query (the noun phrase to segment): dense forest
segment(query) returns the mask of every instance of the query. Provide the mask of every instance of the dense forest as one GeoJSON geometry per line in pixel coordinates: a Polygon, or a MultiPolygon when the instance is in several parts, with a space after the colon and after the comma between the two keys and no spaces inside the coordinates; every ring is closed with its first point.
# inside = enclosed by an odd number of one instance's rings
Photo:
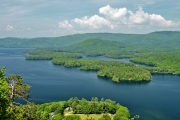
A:
{"type": "Polygon", "coordinates": [[[74,59],[67,59],[61,58],[63,59],[57,58],[56,58],[52,60],[52,63],[58,65],[63,65],[66,67],[80,67],[81,70],[93,70],[98,71],[98,76],[111,78],[112,80],[116,82],[123,81],[147,81],[151,80],[151,76],[150,72],[142,67],[138,66],[135,65],[130,63],[126,63],[115,61],[110,61],[96,60],[74,59]]]}
{"type": "MultiPolygon", "coordinates": [[[[103,98],[99,101],[96,97],[91,99],[91,101],[82,98],[80,101],[78,98],[72,98],[67,101],[63,101],[55,102],[40,104],[40,105],[32,103],[27,100],[29,99],[31,92],[28,90],[32,87],[27,84],[24,84],[23,81],[22,77],[19,75],[13,75],[6,77],[5,76],[5,70],[4,72],[5,67],[0,70],[0,86],[1,84],[0,91],[0,119],[5,120],[84,120],[84,116],[87,120],[111,120],[112,118],[115,120],[129,120],[130,116],[129,110],[125,107],[109,99],[103,99],[103,98]],[[15,100],[20,99],[26,100],[27,104],[23,104],[19,103],[15,100]]],[[[135,116],[135,117],[130,119],[137,118],[140,116],[135,116]]]]}
{"type": "Polygon", "coordinates": [[[148,69],[153,73],[158,73],[175,74],[180,74],[180,61],[179,63],[180,59],[180,52],[159,52],[155,53],[152,52],[148,53],[144,53],[140,54],[137,56],[131,58],[131,61],[135,63],[145,64],[148,65],[156,67],[156,69],[148,69]]]}

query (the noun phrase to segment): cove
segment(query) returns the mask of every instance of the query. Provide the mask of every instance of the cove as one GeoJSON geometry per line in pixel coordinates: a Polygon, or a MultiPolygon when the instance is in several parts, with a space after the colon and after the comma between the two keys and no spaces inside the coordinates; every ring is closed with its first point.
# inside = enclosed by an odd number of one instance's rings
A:
{"type": "Polygon", "coordinates": [[[23,78],[25,83],[32,85],[32,93],[30,101],[37,103],[51,102],[54,101],[67,100],[72,97],[85,98],[89,100],[94,97],[109,99],[113,100],[123,105],[128,107],[130,111],[132,116],[137,114],[141,116],[139,120],[180,120],[180,115],[179,111],[180,105],[180,76],[172,75],[153,75],[151,82],[144,84],[140,84],[114,83],[110,80],[102,78],[97,77],[96,72],[90,71],[83,71],[76,68],[66,68],[62,66],[53,65],[50,61],[29,61],[24,59],[26,55],[21,52],[24,49],[10,48],[0,48],[0,67],[6,65],[6,75],[16,74],[20,74],[23,78]]]}

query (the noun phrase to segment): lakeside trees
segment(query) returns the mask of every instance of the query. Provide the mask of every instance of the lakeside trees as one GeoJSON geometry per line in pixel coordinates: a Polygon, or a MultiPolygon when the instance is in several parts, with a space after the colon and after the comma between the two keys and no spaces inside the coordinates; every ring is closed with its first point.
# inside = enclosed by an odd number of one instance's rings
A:
{"type": "Polygon", "coordinates": [[[29,120],[36,119],[38,120],[38,116],[35,113],[36,108],[37,110],[37,106],[33,104],[28,102],[27,100],[29,97],[30,93],[29,88],[31,87],[27,84],[23,84],[23,80],[21,76],[17,75],[12,75],[5,78],[5,70],[4,72],[5,67],[3,67],[0,71],[0,118],[4,120],[20,120],[18,119],[25,120],[29,120]],[[17,99],[23,99],[29,103],[25,105],[23,105],[14,101],[17,99]]]}
{"type": "Polygon", "coordinates": [[[147,52],[149,53],[142,53],[135,57],[132,57],[130,60],[135,63],[138,63],[147,65],[154,66],[154,68],[147,68],[151,73],[170,74],[180,74],[180,61],[179,63],[180,59],[180,52],[155,52],[157,53],[151,52],[147,52]]]}
{"type": "Polygon", "coordinates": [[[82,119],[78,116],[83,114],[87,115],[96,114],[101,116],[103,114],[102,118],[99,120],[101,120],[106,116],[107,119],[109,120],[113,117],[117,120],[122,120],[120,119],[129,120],[130,116],[129,110],[125,107],[121,105],[116,103],[116,102],[109,99],[104,100],[103,97],[99,102],[98,98],[92,98],[91,101],[89,101],[83,98],[80,101],[79,99],[75,97],[76,98],[71,98],[67,101],[54,102],[50,103],[41,104],[38,108],[37,110],[37,114],[41,116],[41,117],[45,119],[49,119],[60,118],[64,120],[70,120],[70,119],[74,120],[75,119],[80,120],[82,119]],[[109,116],[110,113],[113,116],[109,116]],[[49,114],[50,113],[52,114],[49,114]]]}
{"type": "Polygon", "coordinates": [[[23,84],[23,80],[21,76],[19,75],[10,75],[12,76],[7,76],[9,77],[5,78],[5,80],[8,84],[9,86],[10,94],[8,96],[11,101],[16,104],[16,102],[13,102],[17,99],[23,99],[28,102],[29,101],[27,101],[30,96],[31,92],[28,90],[32,87],[31,86],[27,84],[23,84]]]}
{"type": "Polygon", "coordinates": [[[5,119],[7,116],[7,110],[10,104],[10,100],[9,100],[7,95],[11,92],[7,89],[9,89],[7,82],[3,80],[4,76],[4,68],[0,70],[0,118],[5,119]]]}
{"type": "Polygon", "coordinates": [[[46,103],[39,105],[37,105],[33,103],[28,102],[28,103],[23,105],[19,103],[19,104],[15,103],[14,100],[20,98],[26,99],[29,97],[29,93],[28,89],[31,87],[28,85],[23,83],[22,77],[14,75],[10,76],[6,78],[4,77],[5,75],[4,69],[3,67],[0,71],[0,119],[7,120],[81,120],[81,118],[78,114],[86,115],[91,114],[95,114],[99,115],[104,114],[100,120],[104,120],[104,118],[108,118],[105,120],[109,120],[113,117],[118,120],[120,119],[129,120],[130,116],[129,110],[125,107],[118,104],[114,101],[107,99],[106,100],[102,99],[98,102],[98,98],[93,98],[90,102],[85,99],[72,98],[67,101],[62,101],[56,102],[46,103]],[[107,115],[112,113],[112,116],[107,115]],[[11,88],[16,88],[14,89],[11,88]]]}

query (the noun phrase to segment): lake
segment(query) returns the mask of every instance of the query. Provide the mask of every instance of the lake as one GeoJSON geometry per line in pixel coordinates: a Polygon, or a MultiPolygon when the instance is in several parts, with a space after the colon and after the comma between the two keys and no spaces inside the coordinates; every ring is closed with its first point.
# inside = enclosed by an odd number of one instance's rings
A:
{"type": "MultiPolygon", "coordinates": [[[[180,76],[174,75],[152,75],[152,81],[148,83],[139,84],[135,83],[133,84],[121,83],[115,83],[110,80],[97,77],[97,73],[94,71],[83,71],[76,68],[66,68],[62,66],[54,65],[49,61],[45,61],[37,60],[39,61],[25,60],[26,54],[22,53],[23,48],[0,48],[0,67],[6,66],[6,75],[16,74],[20,74],[23,78],[25,83],[29,84],[33,87],[31,89],[32,93],[30,101],[37,103],[51,102],[54,101],[67,100],[72,97],[84,98],[89,100],[94,97],[109,99],[113,100],[129,108],[132,116],[137,114],[141,116],[139,120],[180,120],[180,76]]],[[[95,59],[117,60],[119,59],[115,59],[107,58],[100,56],[100,58],[96,57],[95,59]]],[[[93,59],[92,57],[86,57],[86,59],[93,59]]],[[[125,59],[125,62],[128,62],[128,59],[125,59]]]]}

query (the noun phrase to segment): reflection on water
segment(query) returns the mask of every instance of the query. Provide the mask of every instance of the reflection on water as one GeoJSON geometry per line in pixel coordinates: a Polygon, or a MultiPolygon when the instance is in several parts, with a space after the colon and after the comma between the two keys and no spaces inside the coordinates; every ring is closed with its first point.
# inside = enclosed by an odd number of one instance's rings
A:
{"type": "Polygon", "coordinates": [[[112,81],[112,79],[104,77],[98,76],[97,77],[101,80],[109,82],[114,82],[112,83],[119,85],[117,84],[121,84],[132,85],[130,84],[136,85],[134,84],[142,85],[150,83],[150,81],[140,81],[142,82],[134,81],[122,81],[116,82],[112,81]]]}
{"type": "Polygon", "coordinates": [[[132,117],[137,114],[141,116],[139,120],[180,120],[180,115],[179,111],[180,105],[180,76],[172,75],[152,75],[152,81],[148,83],[139,84],[135,83],[131,84],[127,83],[116,83],[112,82],[108,79],[105,79],[97,77],[97,73],[94,71],[83,71],[76,68],[66,68],[62,66],[53,65],[50,61],[29,61],[24,58],[25,54],[21,54],[21,50],[17,49],[2,49],[1,47],[0,52],[5,55],[0,57],[0,67],[7,65],[6,71],[7,75],[16,74],[22,75],[24,82],[32,86],[31,91],[32,89],[31,101],[38,103],[50,102],[52,101],[67,100],[72,97],[85,98],[89,100],[93,97],[103,98],[107,99],[111,99],[119,103],[128,107],[131,112],[132,117]]]}

